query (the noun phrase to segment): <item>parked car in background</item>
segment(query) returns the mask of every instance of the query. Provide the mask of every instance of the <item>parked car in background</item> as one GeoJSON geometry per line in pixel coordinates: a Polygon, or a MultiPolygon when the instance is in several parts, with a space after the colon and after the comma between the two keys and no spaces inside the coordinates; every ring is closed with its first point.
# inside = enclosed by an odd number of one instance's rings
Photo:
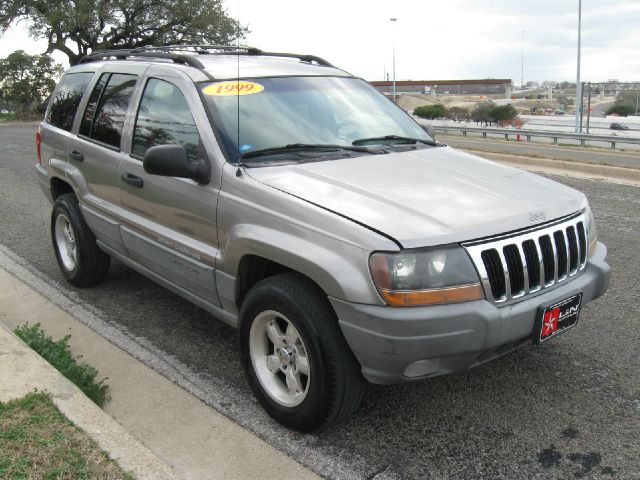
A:
{"type": "Polygon", "coordinates": [[[610,124],[610,129],[613,130],[618,130],[620,131],[625,130],[629,130],[629,127],[626,125],[619,123],[615,122],[610,124]]]}

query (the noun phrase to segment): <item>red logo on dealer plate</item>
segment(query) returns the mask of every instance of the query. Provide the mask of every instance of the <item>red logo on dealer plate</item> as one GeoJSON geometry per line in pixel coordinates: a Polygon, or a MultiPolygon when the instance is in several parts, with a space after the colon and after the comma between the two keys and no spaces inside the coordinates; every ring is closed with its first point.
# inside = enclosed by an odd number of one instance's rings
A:
{"type": "Polygon", "coordinates": [[[560,306],[544,314],[543,324],[542,329],[541,338],[547,337],[553,334],[557,330],[560,311],[560,306]]]}

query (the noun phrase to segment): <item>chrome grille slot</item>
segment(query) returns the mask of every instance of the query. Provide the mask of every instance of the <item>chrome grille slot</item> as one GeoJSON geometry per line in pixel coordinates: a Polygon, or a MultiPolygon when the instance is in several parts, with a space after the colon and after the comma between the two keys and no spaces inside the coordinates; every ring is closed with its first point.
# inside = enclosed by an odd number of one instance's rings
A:
{"type": "Polygon", "coordinates": [[[583,222],[577,222],[578,241],[580,258],[580,262],[582,265],[585,261],[586,255],[586,236],[583,222]]]}
{"type": "Polygon", "coordinates": [[[574,226],[571,226],[566,228],[566,233],[568,241],[569,256],[570,260],[569,267],[569,273],[575,272],[577,269],[579,260],[578,247],[577,239],[574,226]]]}
{"type": "Polygon", "coordinates": [[[532,290],[540,288],[540,259],[537,252],[536,246],[533,240],[527,240],[522,243],[522,246],[525,258],[525,262],[528,268],[529,288],[532,290]]]}
{"type": "Polygon", "coordinates": [[[542,235],[538,240],[542,254],[543,261],[544,275],[544,282],[545,286],[550,285],[554,283],[555,273],[555,262],[554,258],[555,254],[552,242],[551,241],[549,235],[542,235]]]}
{"type": "Polygon", "coordinates": [[[565,241],[563,232],[562,230],[554,232],[554,238],[557,254],[558,276],[559,278],[563,278],[567,276],[568,256],[567,247],[565,241]]]}
{"type": "Polygon", "coordinates": [[[502,263],[498,252],[494,249],[490,249],[482,252],[482,259],[489,278],[491,291],[494,299],[504,298],[506,291],[506,284],[504,276],[504,272],[502,269],[502,263]]]}
{"type": "Polygon", "coordinates": [[[583,270],[586,264],[587,252],[587,243],[584,226],[584,213],[543,225],[511,234],[466,243],[462,246],[467,250],[479,273],[487,299],[497,304],[509,303],[544,289],[550,288],[573,277],[583,270]]]}
{"type": "Polygon", "coordinates": [[[503,248],[503,253],[506,260],[507,267],[509,274],[511,291],[512,297],[524,293],[524,272],[522,260],[520,254],[516,245],[508,245],[503,248]]]}

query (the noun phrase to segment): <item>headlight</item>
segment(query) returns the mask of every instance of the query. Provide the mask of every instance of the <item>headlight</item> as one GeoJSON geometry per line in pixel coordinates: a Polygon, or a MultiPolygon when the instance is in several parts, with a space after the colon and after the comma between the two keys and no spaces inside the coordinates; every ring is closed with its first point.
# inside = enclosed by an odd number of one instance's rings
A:
{"type": "Polygon", "coordinates": [[[412,306],[460,302],[484,298],[484,293],[474,266],[465,251],[459,247],[442,248],[423,250],[413,250],[394,253],[376,252],[370,258],[370,269],[374,283],[383,299],[391,306],[412,306]]]}
{"type": "Polygon", "coordinates": [[[595,251],[596,246],[597,242],[597,231],[596,227],[595,218],[591,209],[587,207],[586,223],[585,228],[587,237],[588,245],[588,256],[591,257],[595,251]]]}

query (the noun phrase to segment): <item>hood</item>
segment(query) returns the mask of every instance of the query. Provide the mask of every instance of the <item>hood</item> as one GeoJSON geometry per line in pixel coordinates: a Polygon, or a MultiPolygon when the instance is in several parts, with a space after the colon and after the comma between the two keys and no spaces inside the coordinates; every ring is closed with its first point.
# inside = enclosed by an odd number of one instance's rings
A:
{"type": "Polygon", "coordinates": [[[334,161],[246,169],[251,177],[272,187],[308,201],[356,221],[393,238],[405,248],[439,245],[471,240],[528,227],[555,219],[583,209],[587,204],[585,196],[578,191],[543,177],[503,165],[447,147],[437,147],[405,152],[365,156],[334,161]]]}

